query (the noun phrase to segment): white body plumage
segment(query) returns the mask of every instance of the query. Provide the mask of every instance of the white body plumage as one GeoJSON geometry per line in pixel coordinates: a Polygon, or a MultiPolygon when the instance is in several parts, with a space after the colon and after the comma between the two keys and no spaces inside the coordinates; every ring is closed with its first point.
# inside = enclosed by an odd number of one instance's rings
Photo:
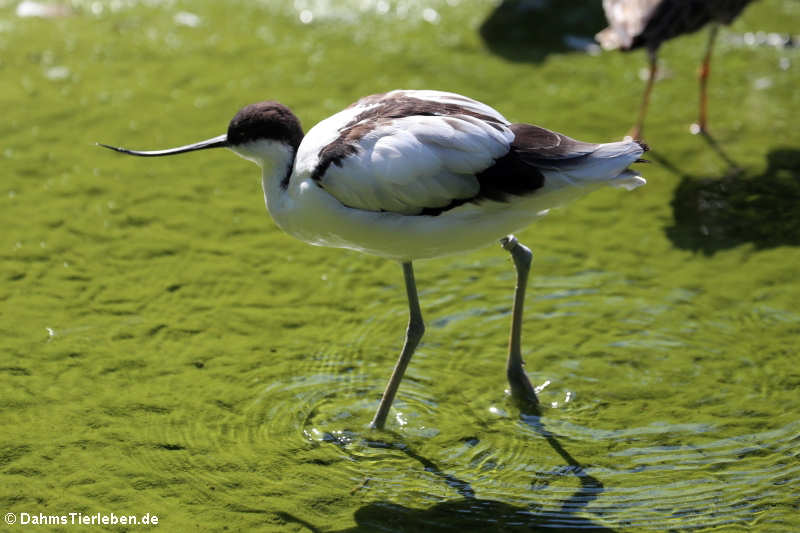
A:
{"type": "MultiPolygon", "coordinates": [[[[508,127],[499,128],[469,115],[417,116],[392,119],[368,133],[360,140],[358,153],[344,159],[341,166],[329,165],[319,183],[312,178],[324,147],[332,143],[353,120],[376,103],[355,105],[320,122],[307,133],[295,155],[290,147],[275,141],[259,140],[238,152],[263,166],[262,180],[267,208],[277,224],[288,234],[313,245],[346,248],[402,261],[434,257],[482,247],[526,226],[552,208],[605,184],[632,189],[646,182],[628,168],[644,151],[637,143],[626,141],[598,145],[596,150],[574,167],[561,169],[540,169],[545,177],[544,186],[530,194],[509,197],[507,201],[484,200],[464,203],[433,216],[419,213],[421,208],[444,206],[454,198],[467,198],[478,193],[479,184],[475,176],[509,151],[514,135],[508,127]],[[281,183],[288,165],[294,165],[285,191],[281,183]]],[[[486,105],[454,94],[434,91],[394,91],[398,94],[466,107],[495,118],[505,126],[510,124],[501,114],[486,105]]]]}

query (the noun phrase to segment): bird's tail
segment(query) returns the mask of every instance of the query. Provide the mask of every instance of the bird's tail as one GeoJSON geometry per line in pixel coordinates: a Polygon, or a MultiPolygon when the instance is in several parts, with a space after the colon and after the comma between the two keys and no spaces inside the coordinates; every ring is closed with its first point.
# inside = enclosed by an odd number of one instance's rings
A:
{"type": "Polygon", "coordinates": [[[640,157],[650,148],[645,144],[634,140],[626,140],[618,142],[598,144],[593,151],[581,157],[561,161],[557,170],[559,177],[570,184],[575,186],[598,185],[603,183],[631,190],[646,183],[645,179],[636,171],[629,168],[631,164],[639,162],[647,162],[640,157]]]}

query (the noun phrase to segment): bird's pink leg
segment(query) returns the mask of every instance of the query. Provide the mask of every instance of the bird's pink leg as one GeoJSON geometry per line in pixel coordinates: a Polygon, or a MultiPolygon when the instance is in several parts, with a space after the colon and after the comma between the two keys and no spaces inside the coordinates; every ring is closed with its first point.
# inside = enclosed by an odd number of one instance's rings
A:
{"type": "Polygon", "coordinates": [[[639,115],[636,124],[631,130],[628,135],[635,140],[642,140],[642,133],[645,118],[649,104],[650,96],[655,80],[657,73],[657,52],[653,50],[648,50],[649,67],[648,78],[646,86],[640,106],[639,115]]]}
{"type": "Polygon", "coordinates": [[[377,411],[371,423],[371,427],[378,429],[383,428],[390,409],[403,376],[412,356],[424,333],[425,329],[420,307],[413,270],[411,261],[402,264],[409,306],[409,320],[403,349],[384,392],[377,411]]]}
{"type": "Polygon", "coordinates": [[[704,58],[699,69],[698,75],[700,87],[700,100],[698,122],[691,126],[691,132],[695,134],[707,134],[707,84],[710,73],[710,63],[712,55],[713,47],[718,31],[718,25],[714,24],[711,28],[704,58]]]}
{"type": "Polygon", "coordinates": [[[531,251],[519,242],[512,234],[500,240],[501,244],[511,255],[516,268],[517,276],[512,313],[512,322],[509,341],[509,353],[507,363],[507,376],[511,389],[512,396],[516,399],[526,401],[535,405],[539,403],[535,391],[524,370],[524,363],[521,353],[521,335],[524,300],[529,271],[533,256],[531,251]]]}

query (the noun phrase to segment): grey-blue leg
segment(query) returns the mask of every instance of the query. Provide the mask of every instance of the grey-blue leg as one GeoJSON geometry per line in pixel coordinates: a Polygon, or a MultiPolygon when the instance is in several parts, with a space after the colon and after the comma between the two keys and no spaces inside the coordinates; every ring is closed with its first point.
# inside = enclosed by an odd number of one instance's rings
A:
{"type": "Polygon", "coordinates": [[[533,257],[532,252],[518,241],[512,234],[500,240],[501,246],[511,254],[517,273],[517,277],[512,314],[512,320],[509,343],[509,353],[507,363],[507,377],[510,385],[512,397],[538,405],[538,401],[535,391],[524,370],[524,363],[521,353],[521,332],[525,292],[529,273],[533,257]]]}
{"type": "Polygon", "coordinates": [[[371,424],[373,428],[382,429],[405,371],[417,346],[423,335],[425,329],[421,311],[411,261],[402,264],[409,305],[409,319],[404,346],[382,397],[380,404],[371,424]]]}

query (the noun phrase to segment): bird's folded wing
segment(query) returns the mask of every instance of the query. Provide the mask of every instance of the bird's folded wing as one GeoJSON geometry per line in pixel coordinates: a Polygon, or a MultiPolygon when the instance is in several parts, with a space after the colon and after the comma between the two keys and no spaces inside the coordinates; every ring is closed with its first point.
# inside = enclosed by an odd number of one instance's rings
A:
{"type": "Polygon", "coordinates": [[[416,214],[471,199],[479,193],[480,185],[477,175],[509,152],[514,135],[508,124],[467,114],[454,113],[443,115],[432,114],[404,116],[381,121],[352,141],[345,155],[327,166],[324,173],[318,177],[318,183],[343,204],[349,207],[375,211],[388,211],[403,214],[416,214]]]}

